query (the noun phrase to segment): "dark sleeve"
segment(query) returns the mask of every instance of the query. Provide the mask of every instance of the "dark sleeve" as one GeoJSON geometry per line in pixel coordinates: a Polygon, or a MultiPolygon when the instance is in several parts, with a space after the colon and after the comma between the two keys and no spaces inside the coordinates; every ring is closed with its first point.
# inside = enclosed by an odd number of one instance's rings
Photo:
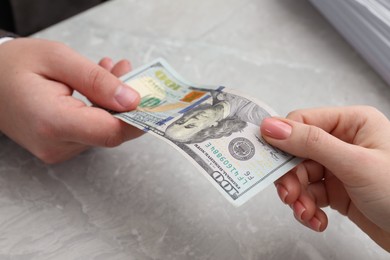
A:
{"type": "Polygon", "coordinates": [[[11,37],[15,38],[18,37],[16,34],[2,30],[1,28],[0,31],[0,38],[7,37],[11,37]]]}
{"type": "Polygon", "coordinates": [[[7,31],[11,32],[15,32],[13,12],[10,0],[0,0],[0,28],[7,31]]]}
{"type": "MultiPolygon", "coordinates": [[[[28,36],[50,26],[99,4],[103,1],[100,0],[5,0],[11,2],[11,8],[13,19],[13,24],[14,30],[0,26],[0,28],[16,33],[22,36],[28,36]]],[[[4,0],[0,0],[1,4],[4,0]]]]}

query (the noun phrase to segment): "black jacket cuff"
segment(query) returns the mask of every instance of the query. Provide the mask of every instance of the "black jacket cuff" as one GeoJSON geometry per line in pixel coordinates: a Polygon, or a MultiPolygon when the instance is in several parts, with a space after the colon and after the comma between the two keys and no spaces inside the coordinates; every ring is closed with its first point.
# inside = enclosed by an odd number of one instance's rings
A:
{"type": "Polygon", "coordinates": [[[0,38],[7,37],[17,38],[19,36],[15,34],[10,32],[5,31],[0,29],[0,38]]]}

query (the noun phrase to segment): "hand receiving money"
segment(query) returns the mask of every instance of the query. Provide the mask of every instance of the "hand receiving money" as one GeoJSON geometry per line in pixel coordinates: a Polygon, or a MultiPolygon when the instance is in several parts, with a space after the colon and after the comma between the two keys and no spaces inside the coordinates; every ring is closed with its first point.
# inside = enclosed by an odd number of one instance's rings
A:
{"type": "Polygon", "coordinates": [[[327,227],[328,221],[326,214],[321,208],[329,206],[346,216],[364,231],[381,246],[390,252],[390,193],[389,189],[390,179],[389,169],[390,147],[390,122],[382,113],[371,107],[356,106],[356,107],[342,107],[299,110],[289,114],[287,119],[269,118],[263,121],[261,128],[264,138],[273,145],[291,153],[308,159],[275,182],[280,198],[293,209],[294,215],[302,224],[316,231],[323,231],[327,227]]]}
{"type": "Polygon", "coordinates": [[[137,109],[133,111],[115,114],[116,117],[138,128],[151,133],[163,139],[176,148],[199,169],[218,190],[234,205],[240,205],[245,202],[296,165],[301,160],[269,145],[263,140],[258,131],[262,119],[275,115],[273,111],[263,103],[244,96],[236,91],[222,87],[200,87],[187,82],[163,60],[160,59],[122,77],[122,80],[140,93],[141,101],[137,109]]]}

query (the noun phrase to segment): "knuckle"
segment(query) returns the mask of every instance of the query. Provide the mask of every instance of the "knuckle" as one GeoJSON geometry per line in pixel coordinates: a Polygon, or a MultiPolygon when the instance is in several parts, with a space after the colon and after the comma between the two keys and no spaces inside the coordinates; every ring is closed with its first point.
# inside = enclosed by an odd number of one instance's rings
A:
{"type": "Polygon", "coordinates": [[[294,121],[302,122],[303,120],[303,110],[295,110],[288,113],[288,114],[286,118],[294,121]]]}
{"type": "Polygon", "coordinates": [[[60,159],[57,153],[57,152],[52,149],[48,148],[41,148],[41,149],[35,152],[34,155],[40,160],[46,164],[54,164],[60,162],[60,159]]]}
{"type": "Polygon", "coordinates": [[[104,141],[104,146],[107,147],[114,147],[118,146],[124,142],[124,134],[123,129],[119,128],[117,124],[113,124],[111,128],[109,129],[113,129],[113,130],[110,135],[107,136],[104,141]],[[117,130],[114,130],[115,129],[117,130]]]}
{"type": "Polygon", "coordinates": [[[46,164],[49,164],[50,165],[58,163],[59,161],[52,155],[46,153],[44,154],[39,155],[41,156],[37,156],[38,158],[39,159],[46,164]]]}
{"type": "Polygon", "coordinates": [[[47,139],[51,140],[57,138],[58,136],[57,130],[56,129],[53,124],[50,121],[40,120],[36,122],[35,128],[35,132],[39,140],[40,139],[47,139]]]}
{"type": "Polygon", "coordinates": [[[105,120],[104,123],[104,130],[101,131],[99,135],[93,136],[93,143],[98,146],[106,147],[110,147],[109,148],[118,146],[125,141],[124,137],[124,133],[123,126],[122,128],[120,121],[115,118],[110,118],[113,120],[105,120]]]}
{"type": "Polygon", "coordinates": [[[65,56],[68,55],[70,48],[63,43],[59,42],[52,41],[48,43],[47,50],[50,54],[51,55],[47,55],[47,58],[50,62],[55,63],[57,63],[59,59],[60,60],[64,59],[65,56]]]}
{"type": "Polygon", "coordinates": [[[349,119],[350,120],[350,124],[356,128],[354,131],[357,131],[363,127],[366,126],[376,127],[378,125],[382,123],[386,124],[389,122],[387,117],[381,112],[376,108],[371,106],[357,106],[350,108],[352,112],[350,113],[351,115],[349,119]]]}
{"type": "Polygon", "coordinates": [[[106,76],[105,72],[104,74],[101,68],[97,66],[92,66],[89,70],[89,71],[83,86],[85,90],[93,92],[97,92],[99,91],[99,87],[104,80],[106,76]]]}
{"type": "Polygon", "coordinates": [[[118,146],[123,142],[121,136],[117,135],[111,135],[109,136],[105,139],[104,146],[107,147],[111,148],[114,147],[118,146]]]}
{"type": "Polygon", "coordinates": [[[349,111],[351,116],[357,118],[367,118],[374,117],[379,118],[377,117],[383,116],[383,113],[375,107],[367,105],[361,105],[359,106],[355,106],[347,107],[348,111],[349,111]]]}
{"type": "Polygon", "coordinates": [[[61,52],[61,51],[69,49],[69,47],[63,43],[62,42],[52,41],[50,43],[53,50],[61,52]]]}
{"type": "Polygon", "coordinates": [[[35,126],[35,135],[37,142],[41,143],[32,153],[40,160],[46,164],[54,164],[60,161],[59,158],[58,153],[55,149],[48,147],[43,143],[48,142],[56,141],[59,137],[58,131],[56,129],[50,122],[42,121],[38,121],[35,126]]]}
{"type": "Polygon", "coordinates": [[[382,114],[378,109],[372,106],[359,106],[357,110],[359,110],[356,112],[365,114],[369,115],[382,114]]]}
{"type": "Polygon", "coordinates": [[[308,131],[306,137],[305,146],[307,151],[313,151],[319,148],[321,144],[323,135],[323,130],[317,127],[313,126],[309,125],[311,126],[308,126],[308,131]]]}

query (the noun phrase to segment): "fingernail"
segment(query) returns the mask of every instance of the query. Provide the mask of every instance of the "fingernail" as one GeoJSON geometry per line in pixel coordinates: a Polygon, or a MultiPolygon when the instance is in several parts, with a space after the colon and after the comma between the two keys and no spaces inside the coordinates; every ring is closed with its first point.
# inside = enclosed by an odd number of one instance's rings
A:
{"type": "Polygon", "coordinates": [[[106,56],[107,62],[111,68],[112,67],[114,66],[113,60],[111,58],[107,57],[106,56]]]}
{"type": "Polygon", "coordinates": [[[276,184],[277,191],[280,198],[283,202],[284,203],[286,203],[285,200],[288,194],[288,192],[286,188],[282,185],[280,184],[276,184]]]}
{"type": "Polygon", "coordinates": [[[299,219],[300,220],[302,221],[302,217],[303,213],[307,210],[306,209],[300,201],[296,201],[293,206],[294,211],[296,215],[299,219]]]}
{"type": "Polygon", "coordinates": [[[134,105],[137,101],[139,97],[139,96],[138,92],[137,92],[128,86],[126,85],[120,85],[117,89],[115,94],[114,97],[115,99],[122,107],[127,108],[134,107],[134,105]]]}
{"type": "Polygon", "coordinates": [[[321,223],[319,219],[315,217],[313,217],[309,222],[311,228],[316,231],[318,232],[320,231],[321,223]]]}
{"type": "Polygon", "coordinates": [[[292,129],[292,127],[288,124],[278,119],[274,118],[267,118],[262,121],[261,129],[263,134],[272,138],[278,139],[282,140],[287,138],[291,135],[292,129]]]}

